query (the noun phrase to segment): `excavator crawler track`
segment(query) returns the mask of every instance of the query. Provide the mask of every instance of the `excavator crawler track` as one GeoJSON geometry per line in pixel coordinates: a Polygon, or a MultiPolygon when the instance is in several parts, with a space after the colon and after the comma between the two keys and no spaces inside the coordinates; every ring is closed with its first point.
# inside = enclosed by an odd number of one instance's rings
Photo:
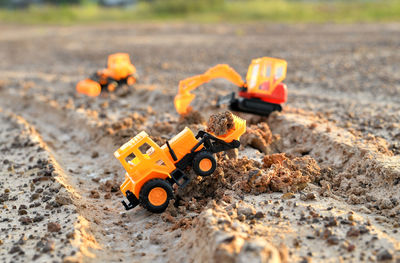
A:
{"type": "Polygon", "coordinates": [[[256,99],[254,98],[250,99],[244,98],[233,98],[230,103],[229,108],[233,111],[237,111],[242,112],[251,113],[263,116],[267,116],[273,112],[274,111],[281,111],[282,109],[281,105],[272,103],[266,102],[260,99],[256,99]]]}

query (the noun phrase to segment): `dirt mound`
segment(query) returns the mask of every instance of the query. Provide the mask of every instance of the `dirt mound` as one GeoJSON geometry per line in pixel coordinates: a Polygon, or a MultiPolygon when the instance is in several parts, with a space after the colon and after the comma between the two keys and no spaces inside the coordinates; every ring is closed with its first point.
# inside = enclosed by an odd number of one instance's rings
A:
{"type": "Polygon", "coordinates": [[[388,145],[385,140],[369,136],[365,140],[350,132],[333,125],[325,119],[311,114],[305,118],[300,119],[298,113],[288,113],[284,115],[275,115],[269,120],[271,127],[282,127],[274,130],[283,137],[280,150],[299,157],[307,153],[314,158],[324,167],[324,171],[321,175],[319,182],[323,187],[345,198],[349,204],[363,205],[363,210],[373,211],[388,218],[400,218],[400,212],[400,158],[396,156],[388,149],[388,145]]]}
{"type": "Polygon", "coordinates": [[[255,125],[252,125],[246,129],[246,133],[242,135],[240,141],[242,146],[244,147],[248,145],[257,149],[262,152],[266,154],[270,152],[269,147],[273,140],[273,136],[269,127],[267,123],[263,122],[262,122],[255,125]]]}
{"type": "Polygon", "coordinates": [[[313,158],[307,156],[290,158],[283,154],[275,154],[270,156],[266,156],[262,163],[245,158],[241,158],[236,160],[224,159],[218,161],[218,167],[216,171],[212,176],[202,177],[191,174],[192,180],[185,188],[178,190],[178,203],[190,210],[200,212],[205,204],[212,200],[223,200],[227,202],[231,202],[232,198],[240,196],[246,193],[259,194],[269,192],[294,192],[304,189],[309,182],[313,182],[320,177],[320,168],[313,158]]]}

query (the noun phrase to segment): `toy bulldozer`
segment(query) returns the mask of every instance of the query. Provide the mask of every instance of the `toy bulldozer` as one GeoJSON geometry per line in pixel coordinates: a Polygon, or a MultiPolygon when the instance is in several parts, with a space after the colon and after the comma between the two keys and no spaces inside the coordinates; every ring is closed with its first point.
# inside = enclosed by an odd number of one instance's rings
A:
{"type": "Polygon", "coordinates": [[[81,81],[77,84],[76,89],[78,93],[85,94],[92,97],[96,97],[103,91],[113,92],[118,86],[123,85],[133,85],[136,81],[137,78],[136,73],[136,68],[131,62],[128,54],[124,53],[116,53],[108,56],[107,68],[96,72],[89,78],[81,81]]]}
{"type": "Polygon", "coordinates": [[[122,203],[127,211],[140,204],[150,212],[161,213],[167,208],[170,200],[174,198],[172,185],[176,184],[180,187],[184,187],[189,183],[190,179],[187,173],[188,167],[192,168],[197,175],[202,176],[209,176],[215,171],[217,164],[214,154],[220,152],[240,147],[239,137],[246,131],[246,121],[234,115],[234,127],[224,135],[220,136],[216,136],[210,133],[203,131],[199,131],[195,137],[193,132],[187,127],[161,147],[156,144],[148,135],[146,132],[142,131],[116,151],[114,155],[121,163],[126,171],[124,183],[119,188],[127,198],[128,204],[123,200],[122,203]]]}

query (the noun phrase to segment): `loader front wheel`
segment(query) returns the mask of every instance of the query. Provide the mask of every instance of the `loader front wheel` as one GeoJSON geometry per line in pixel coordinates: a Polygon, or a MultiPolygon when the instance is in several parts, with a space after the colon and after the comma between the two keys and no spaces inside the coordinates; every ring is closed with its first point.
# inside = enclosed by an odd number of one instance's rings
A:
{"type": "Polygon", "coordinates": [[[208,176],[212,174],[215,170],[217,165],[216,160],[212,153],[205,151],[201,152],[200,152],[194,157],[193,162],[193,169],[195,173],[201,176],[208,176]]]}
{"type": "Polygon", "coordinates": [[[128,86],[133,86],[131,85],[135,84],[136,80],[134,77],[135,76],[129,76],[126,80],[126,82],[128,86]]]}
{"type": "Polygon", "coordinates": [[[107,90],[110,92],[112,92],[117,88],[118,84],[116,81],[111,81],[107,86],[107,90]]]}
{"type": "Polygon", "coordinates": [[[173,199],[173,191],[172,187],[168,181],[161,179],[153,179],[144,184],[140,191],[139,198],[141,205],[149,211],[155,213],[161,213],[165,211],[168,206],[170,200],[173,199]]]}

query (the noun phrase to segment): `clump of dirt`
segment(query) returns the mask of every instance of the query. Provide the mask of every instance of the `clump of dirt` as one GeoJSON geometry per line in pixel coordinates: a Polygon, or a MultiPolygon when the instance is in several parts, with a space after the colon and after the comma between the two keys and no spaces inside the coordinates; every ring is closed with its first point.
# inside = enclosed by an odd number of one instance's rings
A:
{"type": "Polygon", "coordinates": [[[176,126],[176,131],[179,132],[186,127],[188,127],[194,130],[198,130],[204,128],[200,126],[202,126],[205,124],[205,120],[201,113],[197,111],[193,110],[191,110],[191,111],[184,115],[180,117],[176,126]]]}
{"type": "MultiPolygon", "coordinates": [[[[267,174],[272,172],[272,176],[270,178],[269,186],[272,191],[277,191],[286,192],[290,191],[292,192],[304,189],[307,185],[308,182],[313,182],[321,176],[320,168],[314,159],[308,156],[301,157],[289,158],[284,154],[274,154],[265,156],[263,160],[263,167],[268,169],[267,174]]],[[[253,192],[257,193],[257,189],[265,189],[268,185],[266,184],[268,177],[263,180],[254,180],[257,184],[252,185],[255,189],[251,188],[253,192]]]]}
{"type": "Polygon", "coordinates": [[[152,128],[152,135],[155,136],[167,135],[173,132],[174,130],[173,126],[168,122],[166,121],[162,122],[155,122],[152,128]]]}
{"type": "Polygon", "coordinates": [[[204,117],[202,116],[200,112],[193,110],[180,117],[179,122],[181,124],[203,124],[205,121],[204,117]]]}
{"type": "Polygon", "coordinates": [[[98,190],[105,192],[106,194],[111,193],[119,194],[120,193],[119,189],[120,183],[115,180],[108,180],[105,182],[100,184],[100,187],[99,185],[98,190]]]}
{"type": "Polygon", "coordinates": [[[112,135],[116,134],[116,133],[124,130],[133,128],[137,127],[141,125],[145,122],[147,118],[137,113],[133,113],[128,116],[121,119],[117,121],[112,123],[108,123],[103,125],[102,129],[106,131],[107,135],[112,135]]]}
{"type": "Polygon", "coordinates": [[[227,111],[226,112],[214,114],[210,116],[207,125],[207,132],[209,132],[215,134],[216,136],[220,136],[229,133],[227,132],[233,128],[234,128],[234,120],[233,115],[231,112],[227,111]]]}
{"type": "Polygon", "coordinates": [[[137,134],[141,128],[142,124],[144,124],[147,118],[137,113],[134,113],[118,121],[111,123],[107,123],[101,126],[101,130],[106,134],[101,136],[111,136],[115,145],[121,145],[137,134]]]}
{"type": "Polygon", "coordinates": [[[269,146],[272,142],[273,140],[273,136],[271,131],[267,123],[263,122],[255,125],[252,125],[246,129],[246,133],[242,135],[240,140],[243,147],[248,145],[253,147],[257,149],[266,154],[269,153],[269,146]]]}

